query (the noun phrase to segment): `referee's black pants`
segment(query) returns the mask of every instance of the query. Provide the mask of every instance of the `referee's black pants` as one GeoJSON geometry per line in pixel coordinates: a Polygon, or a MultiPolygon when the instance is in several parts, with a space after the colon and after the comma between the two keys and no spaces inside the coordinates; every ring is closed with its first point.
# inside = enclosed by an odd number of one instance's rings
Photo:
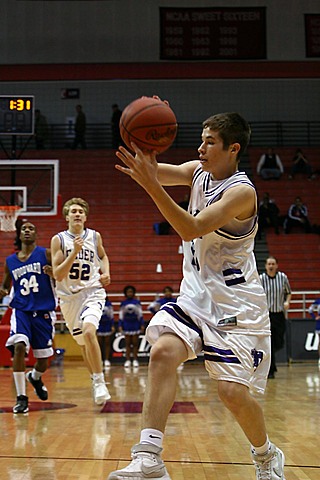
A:
{"type": "Polygon", "coordinates": [[[277,370],[275,357],[275,353],[279,350],[284,347],[284,343],[286,328],[286,318],[284,312],[269,312],[271,328],[271,362],[270,366],[269,375],[273,375],[277,370]]]}

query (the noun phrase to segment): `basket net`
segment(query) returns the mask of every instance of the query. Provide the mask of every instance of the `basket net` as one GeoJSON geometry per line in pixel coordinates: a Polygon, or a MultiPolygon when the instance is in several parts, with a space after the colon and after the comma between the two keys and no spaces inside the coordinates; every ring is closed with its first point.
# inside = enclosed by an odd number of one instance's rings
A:
{"type": "Polygon", "coordinates": [[[6,205],[4,206],[0,206],[0,230],[5,232],[14,231],[16,230],[15,223],[19,214],[22,209],[22,208],[18,206],[6,205]]]}

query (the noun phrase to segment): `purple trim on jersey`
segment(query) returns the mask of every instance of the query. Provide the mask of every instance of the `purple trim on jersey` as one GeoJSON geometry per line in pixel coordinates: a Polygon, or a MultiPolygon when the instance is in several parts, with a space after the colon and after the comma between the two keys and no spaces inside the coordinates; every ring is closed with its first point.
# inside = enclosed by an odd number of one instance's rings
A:
{"type": "Polygon", "coordinates": [[[247,282],[246,281],[244,277],[238,277],[240,278],[236,278],[231,280],[226,280],[225,283],[227,286],[231,286],[243,283],[247,282]]]}
{"type": "Polygon", "coordinates": [[[72,332],[72,336],[77,336],[82,334],[82,330],[79,328],[74,328],[72,332]]]}
{"type": "Polygon", "coordinates": [[[222,271],[223,275],[224,276],[228,276],[232,274],[240,274],[242,273],[241,269],[230,268],[222,271]]]}
{"type": "Polygon", "coordinates": [[[84,232],[82,238],[85,240],[88,236],[89,235],[89,231],[86,227],[84,230],[84,232]]]}
{"type": "Polygon", "coordinates": [[[195,170],[193,174],[192,185],[196,180],[203,172],[201,165],[198,165],[195,170]]]}
{"type": "Polygon", "coordinates": [[[225,230],[221,229],[215,230],[215,233],[222,237],[226,238],[230,240],[237,240],[246,238],[250,236],[253,232],[256,227],[258,218],[259,217],[255,216],[253,225],[251,229],[246,233],[241,235],[236,235],[225,230]]]}
{"type": "Polygon", "coordinates": [[[233,176],[234,180],[232,182],[225,186],[225,184],[227,184],[231,177],[227,178],[224,182],[218,185],[213,187],[211,190],[205,191],[205,195],[208,197],[209,196],[215,195],[208,203],[207,205],[211,204],[227,190],[235,185],[243,184],[248,185],[254,189],[255,190],[256,190],[254,186],[247,176],[244,172],[236,172],[233,176]]]}
{"type": "Polygon", "coordinates": [[[65,244],[63,236],[61,233],[58,233],[58,238],[59,236],[61,249],[64,253],[65,248],[65,244]]]}
{"type": "Polygon", "coordinates": [[[100,258],[98,254],[97,236],[96,232],[97,231],[93,230],[93,237],[95,252],[98,259],[100,258]]]}
{"type": "Polygon", "coordinates": [[[206,353],[204,355],[205,360],[213,361],[214,362],[229,363],[240,364],[241,363],[239,359],[235,356],[234,352],[230,349],[225,350],[216,347],[210,346],[205,345],[203,349],[204,351],[205,352],[209,352],[211,353],[206,353]]]}
{"type": "Polygon", "coordinates": [[[166,311],[177,320],[193,330],[200,336],[201,340],[203,340],[203,334],[201,330],[193,321],[177,304],[173,303],[167,303],[160,309],[166,311]]]}
{"type": "Polygon", "coordinates": [[[223,270],[222,273],[224,277],[226,277],[232,275],[241,275],[241,276],[234,278],[225,280],[225,284],[228,286],[231,286],[246,282],[245,278],[242,274],[242,273],[241,269],[229,268],[230,269],[223,270]]]}
{"type": "Polygon", "coordinates": [[[209,173],[208,172],[205,176],[203,183],[203,188],[205,193],[209,187],[209,186],[211,179],[211,174],[209,173]]]}

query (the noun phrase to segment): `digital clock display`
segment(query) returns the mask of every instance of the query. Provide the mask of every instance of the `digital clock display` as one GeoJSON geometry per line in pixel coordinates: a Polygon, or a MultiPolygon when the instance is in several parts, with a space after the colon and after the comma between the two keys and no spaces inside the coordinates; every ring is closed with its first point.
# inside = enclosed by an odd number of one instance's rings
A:
{"type": "Polygon", "coordinates": [[[5,95],[0,97],[0,135],[33,135],[34,131],[34,96],[13,96],[5,95]]]}

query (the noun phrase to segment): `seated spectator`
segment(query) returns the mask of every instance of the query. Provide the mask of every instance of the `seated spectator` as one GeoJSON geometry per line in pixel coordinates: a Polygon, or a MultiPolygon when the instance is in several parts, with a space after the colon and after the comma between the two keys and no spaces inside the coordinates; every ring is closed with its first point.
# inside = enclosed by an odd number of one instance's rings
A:
{"type": "Polygon", "coordinates": [[[279,156],[275,153],[273,148],[269,148],[265,154],[261,155],[260,159],[257,165],[257,174],[265,180],[276,179],[280,178],[284,171],[283,165],[281,161],[279,156]]]}
{"type": "Polygon", "coordinates": [[[311,233],[311,226],[308,217],[308,210],[306,206],[302,202],[301,197],[296,197],[295,201],[289,208],[287,216],[284,221],[284,233],[289,234],[293,226],[297,226],[303,229],[305,233],[311,233]]]}
{"type": "Polygon", "coordinates": [[[296,151],[292,161],[293,162],[291,168],[289,178],[292,179],[294,178],[295,174],[299,173],[306,174],[310,180],[316,177],[313,175],[312,168],[307,159],[300,148],[299,147],[296,151]]]}
{"type": "Polygon", "coordinates": [[[280,210],[274,201],[270,197],[268,191],[264,195],[262,200],[259,205],[258,226],[258,238],[261,239],[261,235],[265,228],[269,227],[269,226],[273,227],[276,234],[279,234],[279,226],[280,218],[279,214],[280,210]]]}
{"type": "Polygon", "coordinates": [[[152,313],[154,314],[165,304],[169,302],[176,302],[176,298],[174,297],[173,296],[173,291],[172,287],[168,286],[165,286],[163,290],[163,297],[159,298],[157,298],[148,306],[148,310],[152,313]]]}

